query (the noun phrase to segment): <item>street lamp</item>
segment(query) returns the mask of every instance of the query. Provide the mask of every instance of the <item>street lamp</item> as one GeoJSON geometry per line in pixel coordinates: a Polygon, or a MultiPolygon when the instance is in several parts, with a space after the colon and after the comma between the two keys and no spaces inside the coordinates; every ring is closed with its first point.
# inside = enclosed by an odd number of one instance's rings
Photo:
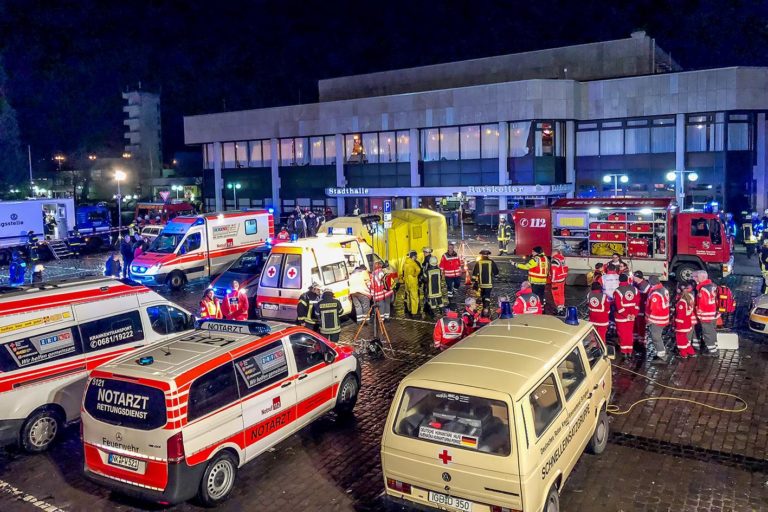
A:
{"type": "Polygon", "coordinates": [[[123,152],[122,154],[122,158],[126,159],[130,159],[132,156],[133,155],[129,152],[123,152]]]}
{"type": "Polygon", "coordinates": [[[97,158],[98,157],[94,154],[90,154],[89,153],[88,158],[91,161],[95,161],[97,158]]]}
{"type": "Polygon", "coordinates": [[[241,184],[239,183],[228,183],[227,186],[228,189],[233,190],[234,200],[234,205],[236,211],[238,206],[237,203],[237,190],[241,189],[241,184]]]}
{"type": "Polygon", "coordinates": [[[117,183],[117,195],[116,199],[118,208],[118,239],[121,233],[122,223],[122,208],[121,181],[126,180],[126,173],[121,170],[115,170],[114,177],[117,183]]]}
{"type": "Polygon", "coordinates": [[[66,159],[65,155],[60,154],[56,154],[53,158],[57,162],[58,170],[61,171],[62,165],[62,164],[66,159]]]}
{"type": "Polygon", "coordinates": [[[672,170],[667,173],[666,176],[667,181],[671,182],[675,182],[675,186],[676,194],[681,212],[685,207],[685,182],[684,178],[687,174],[688,181],[693,182],[698,181],[698,175],[695,171],[681,170],[672,170]]]}
{"type": "Polygon", "coordinates": [[[184,188],[182,185],[173,185],[172,184],[171,189],[176,192],[176,198],[178,201],[179,197],[179,192],[185,189],[184,188]]]}
{"type": "Polygon", "coordinates": [[[628,184],[629,180],[628,176],[621,174],[607,174],[609,175],[604,175],[603,180],[604,183],[609,184],[613,181],[614,187],[614,197],[618,197],[618,186],[619,182],[623,184],[628,184]]]}

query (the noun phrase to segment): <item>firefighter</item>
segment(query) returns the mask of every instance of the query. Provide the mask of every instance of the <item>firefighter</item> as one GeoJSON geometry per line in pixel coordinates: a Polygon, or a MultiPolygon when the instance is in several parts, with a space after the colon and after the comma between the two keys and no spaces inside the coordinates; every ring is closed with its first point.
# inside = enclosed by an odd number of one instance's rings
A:
{"type": "Polygon", "coordinates": [[[72,235],[68,240],[68,244],[72,252],[75,257],[79,257],[82,253],[85,248],[85,240],[79,231],[75,230],[72,235]]]}
{"type": "Polygon", "coordinates": [[[683,358],[695,357],[696,353],[692,345],[692,338],[694,311],[694,298],[689,292],[683,292],[675,307],[675,331],[676,343],[679,355],[683,358]]]}
{"type": "Polygon", "coordinates": [[[244,289],[241,289],[239,281],[235,280],[232,283],[232,289],[225,295],[224,310],[225,319],[232,320],[243,321],[248,320],[249,301],[244,289]]]}
{"type": "Polygon", "coordinates": [[[742,225],[742,232],[743,242],[745,246],[746,253],[749,260],[756,248],[757,240],[755,226],[752,221],[745,221],[742,225]]]}
{"type": "Polygon", "coordinates": [[[207,288],[200,302],[200,319],[221,319],[223,318],[220,301],[215,297],[213,288],[207,288]]]}
{"type": "Polygon", "coordinates": [[[32,264],[39,260],[38,247],[39,239],[33,230],[27,231],[27,245],[28,259],[31,265],[32,264]]]}
{"type": "Polygon", "coordinates": [[[670,314],[669,293],[667,289],[663,286],[657,276],[650,276],[648,281],[650,288],[647,299],[646,310],[646,319],[650,336],[656,352],[652,362],[665,362],[666,352],[662,334],[664,329],[669,323],[670,314]]]}
{"type": "Polygon", "coordinates": [[[448,245],[448,250],[441,258],[439,266],[442,271],[446,282],[447,290],[447,295],[450,299],[454,294],[454,290],[458,291],[461,284],[461,278],[463,271],[461,259],[455,250],[455,244],[451,241],[448,245]]]}
{"type": "Polygon", "coordinates": [[[725,224],[727,232],[729,237],[735,239],[737,235],[737,227],[733,217],[732,213],[728,212],[726,215],[726,219],[725,224]]]}
{"type": "Polygon", "coordinates": [[[423,275],[424,283],[424,292],[425,300],[423,311],[433,317],[442,305],[442,273],[438,265],[437,257],[431,256],[427,261],[427,265],[423,275]]]}
{"type": "Polygon", "coordinates": [[[439,349],[444,350],[459,341],[464,337],[464,325],[457,312],[451,310],[449,306],[444,309],[444,316],[437,321],[433,333],[433,339],[435,347],[439,349]]]}
{"type": "Polygon", "coordinates": [[[313,309],[313,315],[319,326],[319,332],[329,340],[333,342],[338,342],[341,328],[341,317],[343,313],[343,308],[340,301],[335,298],[331,290],[326,288],[323,292],[321,300],[316,305],[313,309]]]}
{"type": "Polygon", "coordinates": [[[506,214],[500,218],[499,224],[497,230],[497,237],[499,248],[499,256],[506,254],[508,254],[508,245],[511,239],[512,235],[512,228],[510,224],[506,221],[506,214]]]}
{"type": "Polygon", "coordinates": [[[277,234],[276,239],[280,241],[289,241],[290,239],[290,234],[287,229],[288,228],[284,225],[283,225],[279,233],[277,234]]]}
{"type": "Polygon", "coordinates": [[[565,312],[565,290],[566,280],[569,268],[561,250],[555,249],[552,254],[551,263],[551,290],[555,307],[559,316],[565,312]]]}
{"type": "Polygon", "coordinates": [[[423,247],[422,250],[423,258],[421,263],[422,271],[422,275],[426,274],[427,267],[429,266],[429,260],[432,255],[433,250],[429,247],[423,247]]]}
{"type": "Polygon", "coordinates": [[[603,292],[601,283],[593,282],[591,286],[591,290],[587,297],[587,303],[589,311],[589,320],[595,327],[603,342],[606,342],[607,331],[609,323],[610,309],[610,302],[606,294],[603,292]]]}
{"type": "Polygon", "coordinates": [[[393,294],[391,287],[387,285],[387,274],[381,261],[377,261],[374,265],[374,270],[371,281],[371,286],[372,298],[374,302],[379,309],[380,315],[383,320],[389,319],[390,315],[390,299],[393,294]]]}
{"type": "Polygon", "coordinates": [[[18,251],[13,251],[11,262],[9,268],[9,282],[11,286],[20,286],[24,284],[27,263],[22,258],[18,251]]]}
{"type": "Polygon", "coordinates": [[[633,328],[634,320],[637,310],[636,291],[633,287],[629,285],[629,279],[626,274],[622,274],[619,278],[619,285],[613,293],[613,297],[615,309],[614,317],[621,354],[629,358],[633,352],[633,328]]]}
{"type": "Polygon", "coordinates": [[[300,296],[297,306],[297,324],[302,325],[310,329],[317,331],[317,326],[313,312],[315,306],[320,299],[320,285],[316,282],[312,282],[307,291],[300,296]]]}
{"type": "Polygon", "coordinates": [[[539,296],[533,292],[531,283],[527,281],[523,281],[521,284],[521,289],[516,294],[516,298],[513,307],[513,312],[516,316],[524,314],[542,314],[542,305],[539,296]]]}
{"type": "Polygon", "coordinates": [[[644,277],[643,271],[635,271],[633,275],[633,283],[637,291],[638,312],[635,319],[634,328],[635,340],[641,343],[645,343],[646,333],[646,313],[645,313],[648,294],[650,290],[650,285],[644,277]]]}
{"type": "Polygon", "coordinates": [[[493,286],[493,278],[498,277],[499,271],[495,262],[490,259],[490,251],[486,249],[480,251],[480,257],[473,269],[472,275],[478,286],[480,291],[480,296],[482,300],[490,299],[493,286]]]}
{"type": "Polygon", "coordinates": [[[476,309],[476,303],[475,299],[470,297],[465,300],[465,307],[461,317],[465,336],[472,334],[475,330],[478,318],[478,315],[476,309]]]}
{"type": "Polygon", "coordinates": [[[708,354],[714,356],[718,355],[716,326],[718,313],[717,312],[717,295],[716,286],[709,278],[707,272],[703,270],[699,270],[694,273],[694,278],[697,284],[696,311],[696,316],[700,325],[702,342],[706,347],[708,354]]]}
{"type": "Polygon", "coordinates": [[[768,293],[768,239],[764,239],[760,252],[759,257],[760,268],[762,275],[764,281],[763,282],[761,293],[764,294],[768,293]]]}
{"type": "Polygon", "coordinates": [[[534,253],[530,258],[528,262],[523,264],[519,263],[515,265],[518,269],[528,270],[528,280],[531,284],[533,292],[538,296],[542,305],[545,301],[545,291],[549,273],[549,259],[543,252],[542,247],[537,246],[532,249],[534,253]]]}
{"type": "Polygon", "coordinates": [[[419,311],[419,278],[421,274],[421,267],[417,260],[417,254],[415,250],[412,250],[404,261],[402,271],[403,282],[405,287],[405,309],[408,314],[413,315],[417,315],[419,311]]]}

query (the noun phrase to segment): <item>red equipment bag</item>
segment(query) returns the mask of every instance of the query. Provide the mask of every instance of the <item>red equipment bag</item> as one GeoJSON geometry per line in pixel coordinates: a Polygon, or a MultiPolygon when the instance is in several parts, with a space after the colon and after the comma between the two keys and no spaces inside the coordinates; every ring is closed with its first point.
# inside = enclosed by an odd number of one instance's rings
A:
{"type": "Polygon", "coordinates": [[[717,308],[720,313],[731,313],[735,312],[736,306],[736,302],[733,296],[732,292],[727,286],[723,285],[719,285],[716,290],[717,296],[717,308]]]}

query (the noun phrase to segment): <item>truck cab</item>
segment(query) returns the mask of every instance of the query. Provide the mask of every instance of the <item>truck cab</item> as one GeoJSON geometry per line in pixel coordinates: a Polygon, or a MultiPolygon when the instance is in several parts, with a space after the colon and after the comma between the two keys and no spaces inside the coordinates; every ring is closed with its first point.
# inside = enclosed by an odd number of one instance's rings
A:
{"type": "Polygon", "coordinates": [[[733,264],[733,256],[731,248],[731,241],[726,231],[726,227],[716,214],[696,212],[683,212],[678,215],[676,221],[673,225],[677,249],[670,265],[679,280],[688,280],[692,278],[692,272],[696,270],[706,270],[713,276],[726,275],[731,272],[733,264]]]}

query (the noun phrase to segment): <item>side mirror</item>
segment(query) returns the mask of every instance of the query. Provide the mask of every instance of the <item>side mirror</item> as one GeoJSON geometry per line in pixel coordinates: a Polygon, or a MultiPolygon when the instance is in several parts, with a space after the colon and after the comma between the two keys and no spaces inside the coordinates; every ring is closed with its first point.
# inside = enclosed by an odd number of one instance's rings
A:
{"type": "Polygon", "coordinates": [[[610,360],[612,361],[616,359],[616,350],[614,346],[613,345],[609,345],[607,346],[606,347],[606,357],[610,360]]]}
{"type": "Polygon", "coordinates": [[[334,362],[335,358],[335,354],[331,351],[330,350],[325,352],[323,357],[326,364],[331,364],[334,362]]]}

